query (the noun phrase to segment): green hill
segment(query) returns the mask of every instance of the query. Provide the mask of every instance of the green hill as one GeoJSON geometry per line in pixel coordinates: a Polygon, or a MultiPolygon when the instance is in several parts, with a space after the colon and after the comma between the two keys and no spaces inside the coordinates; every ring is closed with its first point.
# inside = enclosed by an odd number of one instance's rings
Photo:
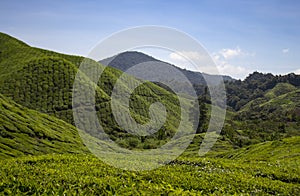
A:
{"type": "MultiPolygon", "coordinates": [[[[34,110],[56,117],[74,125],[72,110],[72,93],[74,80],[79,66],[84,58],[82,57],[61,54],[54,52],[31,47],[16,39],[0,32],[0,93],[12,99],[19,104],[34,110]]],[[[123,72],[111,67],[106,67],[92,60],[88,60],[90,64],[103,72],[98,83],[95,84],[86,77],[83,72],[81,79],[87,88],[96,85],[96,106],[97,114],[104,129],[110,136],[114,140],[124,147],[132,148],[154,148],[164,143],[173,136],[179,125],[181,112],[178,98],[173,93],[162,88],[150,82],[147,82],[135,89],[130,98],[130,108],[131,116],[138,122],[143,124],[149,121],[149,106],[153,103],[160,102],[165,105],[167,112],[167,118],[165,123],[159,131],[151,136],[143,138],[144,144],[142,144],[139,138],[128,133],[116,123],[111,110],[111,94],[114,86],[117,80],[123,72]]],[[[127,77],[133,84],[139,81],[127,75],[127,77]]],[[[185,125],[187,130],[191,130],[190,125],[185,125]]],[[[120,84],[126,89],[128,84],[120,84]]],[[[189,105],[191,101],[186,100],[185,104],[189,105]]]]}
{"type": "Polygon", "coordinates": [[[24,155],[37,155],[51,153],[86,153],[89,151],[84,146],[75,127],[61,120],[24,107],[16,103],[0,94],[0,158],[21,156],[24,155]]]}
{"type": "Polygon", "coordinates": [[[268,99],[270,99],[275,98],[279,96],[287,93],[290,92],[297,90],[297,89],[294,85],[287,83],[278,83],[275,87],[267,92],[264,96],[265,97],[268,99]]]}
{"type": "MultiPolygon", "coordinates": [[[[218,140],[206,157],[198,157],[199,146],[206,133],[197,133],[191,144],[181,156],[165,165],[161,155],[150,156],[164,166],[153,170],[133,172],[119,169],[108,165],[93,156],[83,144],[74,123],[72,112],[72,94],[74,79],[83,58],[31,47],[24,43],[5,34],[0,33],[0,179],[0,193],[6,195],[146,195],[298,195],[300,191],[300,136],[290,137],[299,134],[300,99],[299,77],[293,74],[285,76],[274,76],[270,74],[254,73],[244,81],[235,81],[227,83],[227,90],[229,94],[229,104],[233,110],[227,113],[224,127],[218,140]]],[[[167,120],[159,131],[151,136],[138,137],[128,133],[114,121],[111,105],[111,95],[116,82],[123,72],[113,68],[104,66],[92,60],[88,60],[90,66],[94,66],[103,73],[99,82],[93,83],[84,73],[79,71],[80,81],[84,84],[83,88],[95,88],[96,110],[101,124],[112,139],[121,146],[139,152],[143,149],[155,148],[167,142],[175,146],[191,139],[190,135],[181,135],[174,141],[169,141],[179,126],[181,115],[185,117],[190,113],[179,107],[179,99],[169,90],[164,89],[150,82],[146,82],[135,89],[130,98],[130,114],[137,122],[144,124],[150,121],[149,107],[152,103],[161,102],[166,106],[167,120]]],[[[109,142],[97,140],[97,132],[88,137],[91,145],[109,148],[107,155],[114,160],[114,146],[109,142]]],[[[151,168],[151,163],[147,161],[128,160],[129,154],[124,153],[124,157],[117,162],[137,165],[142,168],[151,168]]],[[[134,85],[140,81],[128,75],[123,75],[134,85]]],[[[192,125],[184,122],[184,131],[189,132],[192,125]]],[[[191,101],[185,98],[182,104],[189,106],[191,101]]],[[[120,85],[126,90],[129,85],[121,81],[120,85]]],[[[154,118],[161,118],[161,114],[157,114],[154,118]]],[[[166,155],[174,153],[172,148],[166,155]]],[[[74,106],[81,108],[80,104],[74,106]]]]}
{"type": "Polygon", "coordinates": [[[242,109],[239,113],[239,119],[254,119],[271,120],[281,122],[295,122],[299,121],[300,103],[300,90],[288,84],[283,83],[276,86],[274,88],[267,92],[264,98],[258,98],[250,102],[244,107],[242,109]]]}
{"type": "Polygon", "coordinates": [[[226,83],[227,101],[227,105],[234,110],[238,111],[242,108],[247,104],[252,101],[259,98],[272,98],[281,94],[286,93],[295,88],[300,88],[300,76],[293,73],[286,75],[273,75],[269,73],[265,74],[257,72],[254,72],[248,76],[245,80],[241,81],[241,80],[225,82],[226,83]]]}
{"type": "MultiPolygon", "coordinates": [[[[300,135],[300,97],[299,88],[289,83],[284,83],[280,82],[272,88],[262,93],[261,97],[256,98],[250,101],[242,107],[239,111],[235,112],[232,111],[230,117],[228,116],[221,134],[223,135],[233,143],[235,147],[241,147],[262,142],[276,140],[288,137],[300,135]]],[[[253,83],[256,80],[252,80],[253,83]]]]}
{"type": "Polygon", "coordinates": [[[294,136],[296,137],[291,137],[273,141],[269,141],[249,146],[230,152],[228,152],[217,156],[224,158],[228,158],[238,160],[255,162],[256,161],[263,161],[267,162],[274,161],[286,161],[290,162],[294,161],[299,163],[300,157],[300,136],[294,136]]]}

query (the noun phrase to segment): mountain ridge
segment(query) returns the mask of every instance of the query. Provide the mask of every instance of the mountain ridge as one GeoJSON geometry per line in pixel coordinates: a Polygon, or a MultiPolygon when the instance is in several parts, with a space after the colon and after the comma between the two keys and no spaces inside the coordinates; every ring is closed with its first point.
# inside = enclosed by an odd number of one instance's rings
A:
{"type": "Polygon", "coordinates": [[[137,64],[151,61],[158,62],[169,65],[177,69],[181,72],[189,79],[192,84],[197,85],[206,85],[207,82],[205,80],[203,76],[204,74],[206,79],[210,80],[209,83],[217,85],[220,81],[220,76],[226,81],[231,81],[236,79],[231,78],[233,77],[222,75],[214,75],[208,74],[201,72],[197,72],[184,69],[183,69],[172,64],[167,62],[162,61],[141,52],[135,51],[127,51],[116,55],[99,61],[101,63],[105,65],[114,67],[123,71],[125,71],[137,64]]]}

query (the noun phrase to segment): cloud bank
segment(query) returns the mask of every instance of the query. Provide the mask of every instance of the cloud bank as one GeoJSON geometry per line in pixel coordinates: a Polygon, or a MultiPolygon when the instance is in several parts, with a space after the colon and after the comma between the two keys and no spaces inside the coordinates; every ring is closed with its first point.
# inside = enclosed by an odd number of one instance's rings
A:
{"type": "Polygon", "coordinates": [[[211,62],[208,56],[204,54],[200,54],[195,51],[183,51],[170,53],[168,57],[168,61],[182,68],[194,71],[199,71],[204,72],[210,74],[215,74],[228,75],[238,79],[242,79],[246,77],[249,73],[253,71],[246,68],[242,66],[232,63],[236,58],[240,58],[250,56],[255,56],[255,53],[250,53],[243,51],[241,48],[238,47],[234,48],[225,48],[215,53],[211,54],[211,56],[215,64],[215,66],[211,64],[211,62]],[[200,70],[192,64],[189,60],[199,62],[202,64],[199,66],[200,70]]]}

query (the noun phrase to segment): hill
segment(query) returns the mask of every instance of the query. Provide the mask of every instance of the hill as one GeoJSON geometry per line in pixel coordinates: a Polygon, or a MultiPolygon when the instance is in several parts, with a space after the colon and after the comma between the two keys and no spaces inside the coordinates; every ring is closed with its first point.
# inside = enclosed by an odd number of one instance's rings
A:
{"type": "Polygon", "coordinates": [[[267,97],[271,98],[273,96],[277,96],[292,89],[300,88],[300,76],[293,73],[286,75],[281,76],[280,74],[275,76],[270,73],[266,74],[255,72],[248,76],[245,80],[241,81],[242,80],[232,81],[226,82],[227,101],[227,105],[233,109],[237,111],[239,110],[248,103],[253,100],[258,98],[267,97]],[[283,85],[279,86],[275,89],[273,89],[276,85],[281,83],[286,83],[283,85]],[[272,88],[273,91],[269,92],[272,88]],[[269,93],[266,95],[264,94],[269,93]]]}
{"type": "Polygon", "coordinates": [[[295,162],[293,163],[299,162],[300,158],[300,136],[294,136],[296,137],[291,137],[273,141],[269,141],[249,146],[231,152],[227,152],[217,156],[219,157],[245,161],[250,162],[262,161],[269,162],[283,161],[288,162],[295,162]]]}
{"type": "MultiPolygon", "coordinates": [[[[74,121],[72,113],[72,95],[74,79],[80,65],[84,59],[83,57],[67,55],[32,47],[6,34],[0,33],[0,93],[9,98],[13,99],[16,103],[34,110],[53,116],[73,125],[74,121]]],[[[179,100],[173,93],[162,88],[150,82],[145,83],[136,88],[130,98],[130,113],[133,119],[142,125],[150,121],[149,108],[152,103],[160,102],[165,105],[167,113],[167,118],[165,124],[154,135],[143,138],[143,145],[140,138],[126,132],[124,128],[119,126],[115,120],[112,112],[111,103],[111,94],[116,82],[123,72],[111,67],[106,67],[92,60],[88,60],[90,64],[103,72],[99,81],[95,84],[81,72],[81,81],[87,89],[95,85],[96,97],[96,103],[95,107],[102,126],[112,139],[124,147],[131,148],[154,148],[163,144],[174,135],[179,123],[178,119],[184,111],[180,111],[179,100]]],[[[139,83],[137,79],[127,76],[129,83],[121,83],[122,88],[128,89],[128,85],[139,83]]],[[[185,125],[187,130],[191,130],[190,125],[185,125]]],[[[185,103],[189,105],[190,101],[186,99],[185,103]]],[[[156,118],[160,118],[161,114],[157,114],[156,118]]],[[[125,120],[126,116],[120,116],[125,120]]]]}
{"type": "Polygon", "coordinates": [[[275,98],[281,95],[297,90],[297,88],[293,85],[289,83],[277,83],[275,87],[268,91],[267,92],[264,96],[266,99],[270,99],[275,98]]]}
{"type": "MultiPolygon", "coordinates": [[[[106,59],[100,60],[99,62],[105,65],[110,66],[116,68],[125,72],[127,70],[133,66],[142,63],[150,62],[155,63],[159,63],[161,66],[166,65],[170,66],[178,70],[185,75],[188,80],[194,85],[198,95],[203,94],[203,87],[206,86],[207,82],[204,77],[208,80],[210,84],[214,84],[216,85],[220,83],[220,79],[223,78],[224,81],[233,81],[234,79],[229,76],[224,76],[220,77],[216,75],[212,75],[204,73],[196,72],[180,68],[163,61],[154,58],[143,53],[134,51],[128,51],[115,55],[117,56],[110,57],[106,59]]],[[[185,87],[184,81],[180,81],[180,79],[173,75],[169,75],[164,78],[168,78],[168,82],[171,81],[177,81],[172,85],[180,89],[184,89],[185,87]]],[[[149,74],[146,71],[144,74],[145,75],[149,74]]]]}
{"type": "Polygon", "coordinates": [[[272,89],[267,92],[263,97],[255,99],[246,104],[239,112],[239,119],[254,119],[271,120],[279,122],[298,122],[300,118],[300,89],[298,89],[292,85],[287,83],[279,83],[272,89]]]}
{"type": "Polygon", "coordinates": [[[38,155],[50,153],[87,153],[89,152],[86,147],[82,143],[77,130],[75,127],[61,120],[24,107],[16,103],[0,94],[0,158],[13,157],[28,155],[38,155]]]}
{"type": "MultiPolygon", "coordinates": [[[[144,125],[150,121],[149,107],[152,103],[159,102],[166,106],[167,119],[158,132],[150,136],[134,136],[117,124],[113,116],[111,95],[119,77],[124,76],[129,82],[119,82],[123,90],[142,81],[110,66],[106,67],[90,59],[87,65],[97,67],[96,72],[103,71],[100,80],[96,82],[91,81],[86,75],[88,71],[83,72],[78,69],[84,57],[66,55],[33,47],[0,32],[0,193],[6,195],[23,195],[27,194],[46,195],[52,194],[59,195],[159,195],[163,194],[186,195],[236,195],[295,195],[299,194],[300,174],[299,166],[300,152],[300,135],[299,90],[299,77],[293,73],[283,77],[270,74],[253,73],[244,81],[235,81],[227,82],[227,90],[229,94],[229,102],[232,107],[227,113],[226,120],[221,135],[209,154],[204,157],[198,157],[199,146],[205,136],[204,132],[197,133],[191,144],[181,156],[168,163],[163,161],[162,156],[150,154],[153,159],[160,161],[161,167],[153,170],[132,172],[109,166],[89,153],[78,135],[83,133],[74,127],[72,111],[72,94],[75,75],[79,71],[82,88],[95,88],[95,110],[105,131],[119,146],[132,149],[132,152],[140,152],[144,149],[156,148],[167,142],[175,146],[191,139],[190,135],[184,135],[190,132],[192,125],[179,120],[182,116],[187,117],[190,112],[178,107],[182,102],[184,106],[192,106],[191,100],[185,97],[179,105],[179,99],[170,89],[165,89],[148,81],[134,89],[129,101],[131,118],[144,125]],[[182,135],[178,135],[177,140],[170,140],[180,123],[184,125],[182,135]]],[[[87,140],[99,148],[106,147],[110,150],[104,155],[114,160],[114,146],[108,142],[96,140],[102,136],[92,131],[87,140]]],[[[136,165],[140,168],[151,168],[151,163],[142,157],[133,160],[127,157],[135,157],[124,153],[122,159],[118,159],[117,162],[136,165]]],[[[86,106],[76,102],[73,106],[77,109],[86,106]]],[[[211,107],[208,102],[201,105],[207,108],[209,114],[211,107]]],[[[162,118],[161,113],[155,113],[154,118],[162,118]]],[[[165,152],[170,156],[174,153],[173,149],[165,152]]],[[[128,116],[121,115],[122,120],[128,120],[128,116]]],[[[85,126],[94,128],[89,121],[85,126]]],[[[122,105],[117,103],[120,110],[124,109],[122,105]]],[[[87,98],[82,92],[81,97],[87,98]]],[[[140,60],[134,58],[129,61],[140,60]]],[[[129,152],[126,148],[121,150],[129,152]]]]}

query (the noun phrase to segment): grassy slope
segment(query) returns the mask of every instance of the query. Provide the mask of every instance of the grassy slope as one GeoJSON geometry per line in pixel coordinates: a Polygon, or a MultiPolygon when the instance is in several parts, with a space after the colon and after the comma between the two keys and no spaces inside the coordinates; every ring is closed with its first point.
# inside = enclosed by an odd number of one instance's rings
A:
{"type": "MultiPolygon", "coordinates": [[[[0,92],[20,104],[29,108],[60,118],[69,123],[74,124],[72,113],[72,91],[74,79],[79,66],[84,57],[66,55],[31,47],[20,41],[5,34],[0,33],[0,92]]],[[[180,109],[177,97],[171,93],[151,83],[147,83],[137,88],[131,98],[130,106],[132,115],[139,123],[146,123],[149,119],[148,109],[150,104],[158,101],[163,103],[166,106],[168,113],[167,121],[161,130],[165,133],[162,140],[163,142],[174,133],[179,125],[180,109]]],[[[104,71],[98,83],[96,99],[96,108],[102,124],[106,132],[112,135],[112,139],[132,137],[114,122],[116,121],[112,118],[112,113],[110,105],[110,95],[116,81],[123,72],[109,67],[105,69],[101,64],[91,61],[95,66],[104,71]]],[[[158,133],[151,138],[145,140],[157,138],[158,133]]],[[[158,146],[161,142],[159,141],[153,147],[158,146]]],[[[130,78],[134,82],[138,82],[134,78],[130,78]]],[[[127,84],[122,84],[126,88],[127,84]]],[[[138,146],[143,147],[139,144],[138,146]]]]}
{"type": "Polygon", "coordinates": [[[239,113],[242,116],[252,119],[258,119],[260,118],[264,120],[271,119],[275,121],[294,121],[297,119],[292,119],[290,115],[300,115],[296,113],[300,108],[300,90],[296,88],[289,84],[284,84],[280,83],[273,89],[266,93],[264,98],[259,98],[252,101],[247,104],[239,113]]]}
{"type": "Polygon", "coordinates": [[[266,102],[261,104],[260,106],[262,107],[270,105],[279,106],[280,106],[285,110],[294,109],[292,108],[299,107],[300,105],[300,90],[298,89],[278,96],[266,102]]]}
{"type": "Polygon", "coordinates": [[[262,98],[258,98],[245,105],[240,111],[233,115],[231,119],[227,119],[223,133],[227,135],[231,141],[241,147],[247,145],[261,142],[274,140],[299,135],[300,125],[300,90],[288,83],[278,83],[275,87],[267,92],[262,98]]]}
{"type": "Polygon", "coordinates": [[[295,137],[291,137],[273,141],[269,141],[249,146],[236,150],[222,154],[220,157],[228,158],[237,160],[250,161],[284,161],[291,160],[295,161],[298,160],[299,162],[300,154],[300,136],[293,136],[295,137]]]}
{"type": "MultiPolygon", "coordinates": [[[[259,104],[259,106],[262,106],[268,102],[273,102],[272,99],[276,99],[275,100],[281,97],[281,96],[285,97],[287,93],[292,93],[298,90],[296,87],[288,83],[278,83],[274,88],[270,90],[265,93],[263,98],[260,98],[253,100],[248,103],[242,108],[241,108],[240,112],[249,112],[250,108],[251,110],[251,105],[255,105],[259,104]]],[[[298,100],[294,100],[292,101],[296,101],[298,100]]],[[[279,106],[281,105],[276,105],[279,106]]]]}
{"type": "Polygon", "coordinates": [[[270,99],[275,98],[281,95],[297,90],[297,88],[291,84],[287,83],[278,83],[274,88],[268,91],[265,95],[266,98],[270,99]]]}
{"type": "Polygon", "coordinates": [[[192,195],[210,194],[217,195],[249,194],[262,195],[298,195],[300,190],[299,149],[300,137],[293,137],[282,141],[278,141],[256,145],[237,151],[231,152],[231,159],[227,158],[229,154],[225,154],[223,158],[191,158],[181,157],[167,165],[151,171],[133,172],[121,170],[104,164],[103,162],[90,155],[52,155],[28,157],[4,160],[0,162],[2,166],[0,172],[4,174],[0,176],[0,191],[4,193],[17,194],[61,194],[68,193],[86,195],[94,194],[107,195],[134,195],[138,194],[147,195],[172,194],[179,195],[185,194],[192,195]],[[248,151],[241,156],[241,151],[248,151]],[[269,153],[269,149],[273,153],[271,157],[269,153]],[[288,156],[283,152],[289,152],[288,156]]]}
{"type": "MultiPolygon", "coordinates": [[[[32,156],[0,160],[0,192],[11,194],[37,193],[42,194],[62,194],[68,192],[80,194],[160,194],[164,193],[185,194],[222,194],[247,193],[269,195],[279,194],[290,195],[295,195],[299,193],[299,136],[287,139],[254,145],[235,151],[223,154],[220,158],[195,158],[198,142],[193,143],[186,155],[195,156],[190,158],[182,157],[161,168],[147,172],[132,172],[120,170],[106,165],[91,155],[54,155],[32,156]]],[[[0,59],[0,90],[21,104],[60,117],[68,116],[64,121],[69,121],[70,91],[73,77],[81,60],[81,57],[75,57],[29,47],[25,44],[6,35],[0,35],[0,59]]],[[[80,142],[75,128],[61,120],[21,106],[0,94],[0,109],[1,157],[35,154],[71,152],[87,152],[80,142]]],[[[153,102],[160,99],[167,104],[173,113],[169,118],[168,127],[173,125],[178,114],[177,102],[171,94],[155,85],[149,83],[137,90],[138,94],[132,97],[133,102],[131,103],[133,116],[142,122],[147,120],[147,110],[139,110],[141,104],[148,106],[153,102]]],[[[109,114],[109,96],[116,80],[121,72],[110,68],[105,71],[104,78],[98,85],[99,102],[105,100],[99,109],[100,113],[109,114]]],[[[215,147],[217,151],[221,152],[225,149],[232,149],[232,144],[223,136],[215,147]]],[[[118,129],[108,122],[107,129],[118,129]]],[[[199,134],[195,139],[201,141],[203,135],[199,134]]]]}
{"type": "Polygon", "coordinates": [[[39,155],[47,153],[87,153],[88,151],[83,145],[75,127],[61,120],[24,107],[16,103],[0,94],[0,158],[11,157],[26,155],[39,155]]]}

